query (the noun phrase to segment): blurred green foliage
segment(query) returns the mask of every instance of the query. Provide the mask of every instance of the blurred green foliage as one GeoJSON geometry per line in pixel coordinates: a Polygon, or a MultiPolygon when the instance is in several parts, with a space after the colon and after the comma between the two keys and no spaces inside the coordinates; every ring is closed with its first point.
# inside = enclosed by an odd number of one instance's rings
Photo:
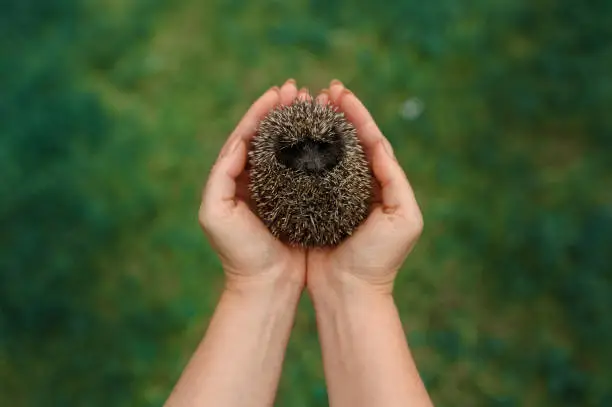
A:
{"type": "MultiPolygon", "coordinates": [[[[612,47],[612,2],[601,0],[574,2],[568,0],[439,2],[392,1],[382,4],[361,0],[257,0],[181,1],[133,0],[75,1],[12,0],[0,3],[0,345],[0,404],[16,406],[115,405],[161,405],[204,331],[223,282],[218,262],[200,234],[195,218],[201,184],[224,139],[246,107],[266,88],[293,76],[314,91],[338,76],[365,101],[393,144],[411,180],[425,216],[425,233],[397,280],[396,297],[412,349],[436,405],[513,406],[609,406],[612,402],[612,227],[612,47]]],[[[326,394],[312,308],[305,298],[299,309],[278,396],[279,406],[326,405],[326,394]]]]}

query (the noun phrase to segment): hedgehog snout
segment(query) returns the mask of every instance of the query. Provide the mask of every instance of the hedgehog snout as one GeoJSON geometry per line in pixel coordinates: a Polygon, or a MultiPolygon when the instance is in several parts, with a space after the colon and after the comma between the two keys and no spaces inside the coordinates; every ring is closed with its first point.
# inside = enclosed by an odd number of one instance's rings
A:
{"type": "Polygon", "coordinates": [[[296,164],[297,169],[310,173],[317,173],[325,171],[327,167],[333,165],[333,157],[331,157],[323,151],[316,147],[310,147],[305,147],[305,148],[296,160],[296,164]]]}

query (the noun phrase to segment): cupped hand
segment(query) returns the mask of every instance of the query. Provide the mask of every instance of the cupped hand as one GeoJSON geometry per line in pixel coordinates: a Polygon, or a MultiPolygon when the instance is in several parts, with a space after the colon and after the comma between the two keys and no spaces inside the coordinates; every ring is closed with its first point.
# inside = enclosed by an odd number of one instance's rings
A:
{"type": "Polygon", "coordinates": [[[303,287],[305,280],[305,251],[301,249],[287,246],[273,236],[250,208],[248,185],[248,173],[245,169],[248,161],[247,154],[250,141],[255,134],[258,123],[270,110],[279,104],[289,104],[299,95],[294,80],[289,80],[280,89],[276,87],[272,88],[265,93],[252,105],[224,145],[211,171],[204,191],[199,213],[199,220],[211,245],[218,254],[227,277],[226,282],[228,287],[263,286],[276,285],[287,282],[303,287]]]}
{"type": "Polygon", "coordinates": [[[307,254],[307,283],[310,291],[325,287],[367,287],[385,293],[391,293],[397,272],[419,237],[423,226],[422,216],[411,187],[404,172],[395,157],[391,145],[381,132],[368,111],[360,101],[338,81],[333,81],[329,89],[321,93],[317,99],[322,103],[334,103],[354,125],[361,144],[370,163],[377,184],[370,214],[361,226],[347,239],[335,248],[312,249],[307,254]]]}

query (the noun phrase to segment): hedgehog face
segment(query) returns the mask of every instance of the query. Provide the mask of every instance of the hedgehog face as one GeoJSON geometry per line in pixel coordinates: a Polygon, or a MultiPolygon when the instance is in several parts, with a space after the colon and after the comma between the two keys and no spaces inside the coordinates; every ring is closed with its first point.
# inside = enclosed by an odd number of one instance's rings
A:
{"type": "Polygon", "coordinates": [[[368,216],[373,180],[366,158],[358,141],[354,127],[332,105],[323,105],[313,101],[296,100],[289,106],[280,106],[273,110],[261,121],[249,153],[251,167],[249,188],[259,216],[275,236],[292,245],[307,246],[318,246],[335,245],[351,234],[356,227],[368,216]]]}
{"type": "Polygon", "coordinates": [[[278,135],[274,146],[276,159],[285,167],[312,175],[319,174],[332,169],[342,160],[344,153],[344,143],[342,137],[342,129],[337,128],[336,123],[328,116],[331,110],[326,106],[300,101],[296,101],[291,107],[294,117],[293,122],[278,122],[270,123],[273,131],[278,135]]]}
{"type": "Polygon", "coordinates": [[[329,142],[323,141],[319,141],[310,137],[292,144],[284,145],[280,143],[276,146],[275,156],[279,163],[288,168],[306,173],[311,175],[320,174],[333,169],[341,160],[344,154],[344,147],[338,135],[336,139],[329,142]]]}

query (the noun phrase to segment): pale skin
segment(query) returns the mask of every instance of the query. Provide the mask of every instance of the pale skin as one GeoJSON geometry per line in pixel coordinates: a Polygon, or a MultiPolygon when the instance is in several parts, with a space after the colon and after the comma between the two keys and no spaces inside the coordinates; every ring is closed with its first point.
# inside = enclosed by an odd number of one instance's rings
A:
{"type": "Polygon", "coordinates": [[[421,233],[423,222],[413,191],[389,144],[362,103],[338,81],[334,81],[316,97],[319,102],[336,104],[354,125],[378,183],[371,214],[355,233],[336,248],[305,250],[286,246],[273,237],[249,207],[246,171],[248,142],[254,135],[258,121],[277,104],[290,104],[296,97],[311,98],[306,89],[298,91],[294,80],[289,80],[280,88],[271,88],[253,104],[226,142],[209,176],[199,213],[199,220],[211,244],[218,254],[226,276],[225,289],[205,335],[166,403],[167,407],[207,406],[230,407],[264,407],[273,406],[285,351],[299,298],[304,288],[309,293],[315,308],[330,403],[330,407],[424,407],[432,405],[412,358],[392,295],[394,278],[421,233]]]}

